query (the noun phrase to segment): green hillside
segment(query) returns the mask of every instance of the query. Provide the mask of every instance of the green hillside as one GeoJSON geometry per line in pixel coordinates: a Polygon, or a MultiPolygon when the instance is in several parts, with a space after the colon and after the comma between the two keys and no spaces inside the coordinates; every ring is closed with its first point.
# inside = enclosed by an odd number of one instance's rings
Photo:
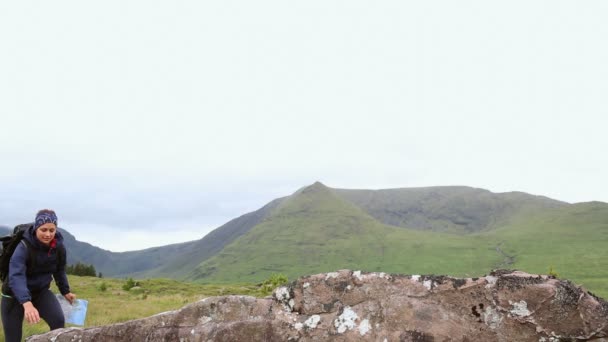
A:
{"type": "Polygon", "coordinates": [[[214,257],[203,263],[190,275],[189,279],[212,283],[216,282],[255,281],[266,278],[273,273],[283,273],[292,278],[300,275],[337,270],[341,268],[349,268],[398,273],[447,273],[455,275],[478,274],[478,269],[489,270],[503,259],[483,236],[467,237],[451,234],[418,231],[388,226],[379,222],[354,205],[340,198],[330,189],[318,183],[302,190],[283,202],[269,218],[229,245],[214,257]]]}
{"type": "Polygon", "coordinates": [[[385,225],[351,202],[344,199],[333,190],[319,183],[301,190],[281,203],[268,218],[234,241],[213,257],[202,263],[188,275],[188,280],[207,283],[238,282],[257,282],[273,273],[283,273],[292,279],[297,276],[346,268],[408,274],[447,274],[455,276],[480,276],[497,267],[514,268],[536,273],[547,273],[551,266],[562,276],[581,284],[600,295],[608,297],[608,252],[604,246],[608,245],[608,205],[601,203],[569,205],[550,205],[532,210],[523,210],[511,215],[506,224],[495,229],[467,235],[425,231],[385,225]]]}

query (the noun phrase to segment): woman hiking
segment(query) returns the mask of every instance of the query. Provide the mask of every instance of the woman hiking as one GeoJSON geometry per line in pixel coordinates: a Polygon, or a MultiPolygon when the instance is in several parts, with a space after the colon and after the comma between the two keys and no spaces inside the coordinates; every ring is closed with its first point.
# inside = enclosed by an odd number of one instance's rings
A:
{"type": "Polygon", "coordinates": [[[22,243],[18,245],[10,259],[8,276],[2,287],[1,314],[5,338],[6,342],[21,342],[23,318],[32,324],[39,322],[42,317],[52,330],[65,327],[65,319],[60,305],[56,297],[50,290],[50,283],[53,278],[62,295],[72,304],[76,297],[71,291],[65,270],[66,260],[66,254],[61,233],[57,231],[57,216],[53,210],[44,209],[39,211],[36,215],[34,223],[24,233],[22,243]]]}

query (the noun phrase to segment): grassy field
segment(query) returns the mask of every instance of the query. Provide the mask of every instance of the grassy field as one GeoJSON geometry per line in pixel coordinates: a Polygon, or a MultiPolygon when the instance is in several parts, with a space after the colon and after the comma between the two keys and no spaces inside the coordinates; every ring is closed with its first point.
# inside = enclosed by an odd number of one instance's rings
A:
{"type": "MultiPolygon", "coordinates": [[[[159,313],[176,309],[209,296],[236,294],[256,296],[260,297],[265,295],[258,286],[250,284],[236,285],[205,285],[186,283],[164,279],[138,280],[140,288],[129,291],[121,289],[127,280],[121,279],[112,279],[89,277],[68,276],[73,291],[78,297],[89,301],[85,327],[97,326],[121,322],[150,316],[159,313]],[[103,285],[106,289],[102,290],[103,285]]],[[[24,322],[23,329],[24,337],[47,332],[50,328],[43,322],[32,325],[24,322]]],[[[4,334],[0,334],[0,342],[4,342],[4,334]]],[[[53,286],[53,292],[58,293],[57,289],[53,286]]]]}
{"type": "Polygon", "coordinates": [[[515,257],[515,261],[512,267],[534,273],[546,273],[551,265],[561,278],[568,279],[604,298],[608,298],[608,240],[608,210],[605,204],[595,203],[580,203],[564,209],[540,213],[534,216],[513,223],[487,235],[497,241],[503,242],[503,248],[506,253],[515,257]]]}

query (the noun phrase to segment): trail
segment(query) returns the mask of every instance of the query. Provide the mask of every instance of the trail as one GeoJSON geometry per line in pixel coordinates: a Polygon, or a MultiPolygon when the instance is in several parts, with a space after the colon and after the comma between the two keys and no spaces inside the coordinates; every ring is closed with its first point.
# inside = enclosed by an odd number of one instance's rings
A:
{"type": "Polygon", "coordinates": [[[505,242],[500,242],[495,248],[497,252],[498,253],[504,257],[503,261],[496,266],[497,269],[504,268],[508,268],[515,263],[515,256],[513,256],[509,255],[502,250],[501,247],[504,243],[505,242]]]}

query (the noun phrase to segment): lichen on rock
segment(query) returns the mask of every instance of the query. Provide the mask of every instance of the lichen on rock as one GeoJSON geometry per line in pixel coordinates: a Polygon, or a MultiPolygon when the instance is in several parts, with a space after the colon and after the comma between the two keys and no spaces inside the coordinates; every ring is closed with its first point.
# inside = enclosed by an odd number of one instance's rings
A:
{"type": "Polygon", "coordinates": [[[334,325],[338,333],[343,333],[347,330],[351,330],[355,328],[356,324],[356,320],[358,319],[358,315],[348,306],[343,309],[342,313],[338,316],[334,322],[334,325]]]}

